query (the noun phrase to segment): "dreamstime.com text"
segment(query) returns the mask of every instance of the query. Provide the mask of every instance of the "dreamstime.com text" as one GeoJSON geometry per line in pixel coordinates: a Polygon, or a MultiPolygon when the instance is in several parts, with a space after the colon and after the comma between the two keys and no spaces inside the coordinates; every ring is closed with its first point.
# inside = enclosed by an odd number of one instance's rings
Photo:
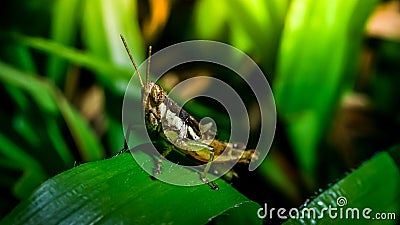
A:
{"type": "Polygon", "coordinates": [[[275,218],[284,219],[310,219],[314,220],[326,218],[327,217],[333,220],[335,219],[354,220],[362,219],[369,220],[396,220],[396,213],[392,212],[374,212],[371,208],[367,207],[363,208],[349,207],[345,207],[347,204],[347,199],[344,197],[338,197],[337,200],[337,208],[330,205],[323,207],[319,209],[305,207],[301,209],[293,208],[289,209],[281,208],[269,208],[266,202],[263,207],[259,208],[257,212],[257,216],[261,219],[271,219],[275,218]]]}

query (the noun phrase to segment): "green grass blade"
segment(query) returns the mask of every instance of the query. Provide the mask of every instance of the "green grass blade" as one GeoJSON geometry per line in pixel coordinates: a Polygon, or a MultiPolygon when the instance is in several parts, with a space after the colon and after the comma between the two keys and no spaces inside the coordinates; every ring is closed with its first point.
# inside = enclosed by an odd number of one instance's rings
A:
{"type": "MultiPolygon", "coordinates": [[[[28,111],[23,110],[23,112],[15,114],[12,119],[13,128],[20,136],[24,138],[24,142],[25,141],[30,144],[29,145],[34,147],[38,147],[40,143],[40,137],[36,129],[35,130],[36,127],[34,123],[32,123],[29,117],[31,115],[27,114],[32,112],[28,111]]],[[[14,87],[12,87],[18,90],[22,95],[23,91],[14,87]]]]}
{"type": "MultiPolygon", "coordinates": [[[[7,83],[7,84],[16,86],[28,92],[37,102],[45,110],[54,114],[61,113],[67,124],[82,156],[85,161],[89,161],[102,159],[104,156],[104,151],[100,142],[84,120],[80,116],[78,112],[72,107],[60,92],[54,85],[43,78],[22,72],[4,63],[0,62],[0,81],[7,83]]],[[[70,161],[69,157],[64,159],[64,161],[70,161]]]]}
{"type": "Polygon", "coordinates": [[[49,94],[51,91],[49,86],[39,78],[32,75],[33,74],[23,72],[11,66],[0,61],[0,81],[19,88],[23,89],[28,92],[40,107],[42,109],[50,113],[57,113],[57,107],[55,102],[51,95],[49,94]]]}
{"type": "MultiPolygon", "coordinates": [[[[239,220],[243,217],[248,218],[256,218],[256,213],[259,205],[247,199],[228,184],[221,180],[216,181],[220,187],[219,191],[211,190],[209,186],[205,185],[190,187],[183,187],[167,184],[160,181],[151,179],[149,175],[139,167],[130,154],[123,154],[119,156],[105,160],[87,163],[67,171],[47,181],[29,198],[16,207],[13,211],[0,222],[2,224],[57,224],[62,223],[99,224],[204,224],[223,213],[224,217],[230,215],[239,220]]],[[[260,219],[250,219],[247,224],[262,224],[260,219]]],[[[193,173],[193,171],[185,171],[181,173],[193,173]]],[[[142,153],[151,161],[151,157],[142,153]]]]}
{"type": "MultiPolygon", "coordinates": [[[[22,136],[28,139],[30,143],[34,143],[38,139],[35,139],[36,135],[32,133],[32,127],[29,127],[26,122],[24,117],[21,115],[26,111],[29,106],[29,101],[26,95],[19,89],[13,86],[6,85],[5,89],[10,95],[10,96],[22,112],[16,113],[16,115],[13,119],[15,125],[19,126],[20,129],[16,129],[22,136]],[[27,132],[24,134],[22,133],[27,132]]],[[[36,67],[34,63],[34,60],[28,48],[28,47],[12,43],[7,46],[2,50],[6,52],[8,63],[12,64],[22,70],[32,73],[36,73],[36,67]]]]}
{"type": "Polygon", "coordinates": [[[60,95],[58,95],[57,100],[58,105],[61,112],[71,132],[72,136],[73,136],[82,156],[85,161],[91,161],[98,160],[103,158],[105,154],[104,150],[100,142],[84,120],[75,109],[71,107],[66,99],[60,95]]]}
{"type": "MultiPolygon", "coordinates": [[[[3,161],[7,164],[11,162],[14,169],[20,168],[19,169],[23,170],[23,176],[18,179],[17,183],[13,186],[13,191],[16,197],[20,199],[26,198],[37,186],[47,178],[47,174],[46,174],[43,169],[38,162],[31,156],[25,152],[14,143],[12,142],[6,137],[0,134],[0,152],[2,156],[6,158],[11,161],[3,161]]],[[[1,163],[0,167],[4,167],[1,163]]],[[[4,166],[11,168],[8,165],[4,166]]]]}
{"type": "Polygon", "coordinates": [[[58,126],[57,121],[52,118],[50,118],[46,120],[45,119],[46,131],[53,146],[56,151],[63,161],[65,166],[67,168],[72,166],[74,162],[74,158],[71,152],[68,147],[67,143],[65,141],[65,136],[64,138],[58,126]]]}
{"type": "Polygon", "coordinates": [[[105,34],[107,31],[105,25],[104,27],[105,22],[105,18],[103,18],[103,8],[102,6],[104,1],[90,0],[86,0],[83,7],[82,28],[82,40],[87,50],[93,55],[103,60],[110,60],[109,55],[110,50],[108,47],[105,34]]]}
{"type": "Polygon", "coordinates": [[[290,1],[286,0],[276,1],[278,0],[266,1],[259,0],[251,1],[240,0],[226,1],[201,0],[196,2],[194,14],[194,27],[197,38],[220,40],[225,42],[228,41],[234,46],[245,52],[251,53],[267,71],[273,71],[279,39],[282,30],[284,18],[290,1]],[[241,12],[241,17],[237,17],[237,12],[241,12]]]}
{"type": "MultiPolygon", "coordinates": [[[[51,18],[51,31],[50,35],[51,39],[58,43],[62,44],[66,46],[71,46],[75,40],[78,29],[78,22],[81,16],[80,10],[82,1],[78,0],[58,0],[54,2],[51,18]]],[[[46,70],[46,75],[51,79],[57,84],[61,83],[65,74],[67,62],[62,58],[56,55],[50,55],[47,63],[46,70]]]]}
{"type": "Polygon", "coordinates": [[[15,144],[11,142],[8,138],[0,134],[0,151],[2,155],[3,156],[8,158],[11,160],[21,168],[30,168],[38,171],[42,171],[42,174],[44,174],[39,163],[32,157],[28,154],[26,153],[20,148],[15,144]]]}
{"type": "Polygon", "coordinates": [[[114,68],[118,65],[130,70],[108,73],[105,69],[95,71],[98,78],[106,87],[113,83],[115,87],[111,90],[115,92],[116,87],[118,95],[125,90],[126,84],[133,72],[133,69],[129,59],[127,56],[119,35],[123,33],[131,49],[133,57],[137,63],[142,63],[144,48],[139,26],[133,19],[137,17],[136,12],[136,1],[131,0],[114,2],[91,0],[87,0],[84,5],[84,13],[82,23],[82,40],[89,54],[92,56],[110,63],[111,62],[116,63],[108,68],[114,68]],[[120,84],[124,81],[123,88],[120,84]]]}
{"type": "Polygon", "coordinates": [[[365,0],[349,1],[345,0],[323,1],[297,1],[292,1],[285,25],[279,55],[278,72],[274,85],[274,94],[278,109],[284,118],[289,122],[288,131],[301,167],[310,176],[314,176],[317,159],[316,153],[321,137],[325,132],[333,112],[344,90],[352,85],[357,64],[357,55],[359,51],[364,33],[363,28],[366,20],[378,1],[374,0],[365,0]]]}
{"type": "Polygon", "coordinates": [[[131,0],[125,1],[113,1],[115,2],[105,1],[102,2],[102,19],[104,20],[105,32],[103,35],[106,39],[106,43],[101,43],[101,46],[96,46],[97,48],[105,45],[108,46],[110,60],[120,65],[125,65],[131,67],[131,63],[125,52],[124,46],[121,43],[120,34],[123,34],[133,52],[133,56],[136,62],[140,62],[143,61],[145,50],[147,48],[144,43],[139,25],[133,18],[138,18],[137,11],[137,1],[131,0]],[[127,21],[132,21],[128,23],[127,21]]]}
{"type": "MultiPolygon", "coordinates": [[[[323,208],[329,208],[327,207],[337,208],[337,218],[331,218],[326,211],[323,217],[314,219],[313,218],[295,219],[285,222],[284,225],[299,224],[381,224],[395,224],[399,221],[400,205],[400,172],[398,167],[399,163],[395,161],[387,152],[382,152],[362,165],[357,169],[324,192],[307,204],[306,208],[313,208],[317,212],[321,212],[323,208]],[[375,218],[376,213],[395,213],[397,219],[385,220],[380,220],[375,218]],[[350,208],[356,208],[360,210],[359,219],[353,219],[349,213],[346,220],[345,212],[350,208]],[[362,215],[362,211],[366,208],[373,210],[369,213],[370,219],[365,219],[362,215]],[[340,197],[345,197],[348,203],[342,206],[338,205],[337,200],[340,197]],[[341,209],[344,213],[341,219],[339,214],[341,209]]],[[[397,148],[397,154],[400,148],[397,148]]]]}
{"type": "Polygon", "coordinates": [[[195,3],[194,20],[195,27],[198,37],[202,39],[220,39],[225,31],[228,17],[228,9],[226,6],[226,1],[201,0],[195,3]]]}
{"type": "Polygon", "coordinates": [[[102,59],[91,54],[88,54],[78,50],[63,45],[47,39],[41,38],[22,36],[18,36],[18,40],[19,40],[21,44],[37,49],[46,53],[55,55],[85,68],[93,71],[101,79],[109,82],[104,83],[105,87],[109,88],[117,93],[124,93],[126,86],[127,82],[132,74],[132,70],[131,66],[122,67],[114,64],[107,60],[102,59]]]}

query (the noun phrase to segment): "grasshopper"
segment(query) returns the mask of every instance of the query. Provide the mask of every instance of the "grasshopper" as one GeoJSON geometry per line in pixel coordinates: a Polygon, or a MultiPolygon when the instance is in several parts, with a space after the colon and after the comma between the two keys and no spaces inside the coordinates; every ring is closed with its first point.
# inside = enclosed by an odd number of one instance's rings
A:
{"type": "MultiPolygon", "coordinates": [[[[146,128],[152,141],[156,142],[159,138],[163,139],[168,145],[167,149],[162,153],[162,157],[159,158],[153,172],[155,176],[161,173],[162,163],[162,158],[166,157],[172,150],[178,150],[186,155],[190,155],[192,158],[200,163],[207,163],[203,171],[200,176],[201,180],[215,190],[220,190],[216,183],[207,179],[206,176],[209,171],[212,162],[231,162],[236,161],[240,163],[248,164],[253,159],[258,159],[258,152],[255,150],[245,150],[245,145],[238,143],[232,143],[221,141],[214,139],[216,132],[211,123],[205,124],[201,124],[192,116],[170,98],[168,96],[167,92],[163,90],[161,86],[148,81],[151,52],[151,45],[149,48],[149,58],[147,67],[145,84],[143,82],[137,66],[130,52],[124,37],[120,35],[122,41],[130,59],[139,77],[140,84],[142,89],[142,104],[144,108],[144,113],[146,128]],[[221,155],[226,150],[228,154],[221,155]]],[[[126,139],[123,147],[120,153],[130,151],[126,139]]],[[[130,129],[128,126],[127,135],[127,140],[129,137],[130,129]]]]}

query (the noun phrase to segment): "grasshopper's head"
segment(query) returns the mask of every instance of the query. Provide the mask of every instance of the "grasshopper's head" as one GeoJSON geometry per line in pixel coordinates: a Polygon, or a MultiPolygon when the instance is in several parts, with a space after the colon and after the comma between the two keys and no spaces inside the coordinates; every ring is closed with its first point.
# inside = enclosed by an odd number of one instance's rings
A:
{"type": "Polygon", "coordinates": [[[143,88],[142,91],[142,100],[146,113],[150,111],[152,108],[156,109],[164,100],[166,95],[165,91],[158,85],[152,82],[147,82],[143,88]]]}
{"type": "Polygon", "coordinates": [[[120,36],[122,41],[128,54],[131,61],[138,75],[139,79],[142,89],[142,101],[145,112],[147,115],[148,113],[153,114],[152,118],[159,118],[159,115],[154,115],[154,114],[159,113],[158,110],[159,107],[163,102],[165,98],[166,94],[161,87],[153,82],[148,82],[148,78],[150,71],[150,62],[151,50],[151,46],[149,46],[149,56],[146,74],[146,81],[144,84],[143,82],[137,66],[130,52],[126,42],[123,36],[121,34],[120,36]]]}

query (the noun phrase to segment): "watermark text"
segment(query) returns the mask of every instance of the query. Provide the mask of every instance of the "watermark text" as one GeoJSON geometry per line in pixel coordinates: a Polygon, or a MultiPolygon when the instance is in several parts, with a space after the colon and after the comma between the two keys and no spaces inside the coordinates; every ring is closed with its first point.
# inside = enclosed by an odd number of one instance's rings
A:
{"type": "Polygon", "coordinates": [[[351,220],[355,219],[356,220],[362,219],[369,220],[396,220],[396,213],[392,212],[374,212],[371,208],[367,207],[363,208],[351,207],[345,207],[347,204],[347,199],[344,197],[338,197],[337,200],[337,208],[330,205],[318,209],[314,208],[309,208],[305,207],[300,209],[296,208],[292,208],[288,209],[284,208],[275,208],[273,207],[269,208],[266,202],[263,207],[259,208],[257,212],[257,216],[261,219],[270,219],[277,218],[285,220],[288,219],[314,219],[312,220],[322,219],[327,217],[333,220],[338,219],[351,220]]]}

